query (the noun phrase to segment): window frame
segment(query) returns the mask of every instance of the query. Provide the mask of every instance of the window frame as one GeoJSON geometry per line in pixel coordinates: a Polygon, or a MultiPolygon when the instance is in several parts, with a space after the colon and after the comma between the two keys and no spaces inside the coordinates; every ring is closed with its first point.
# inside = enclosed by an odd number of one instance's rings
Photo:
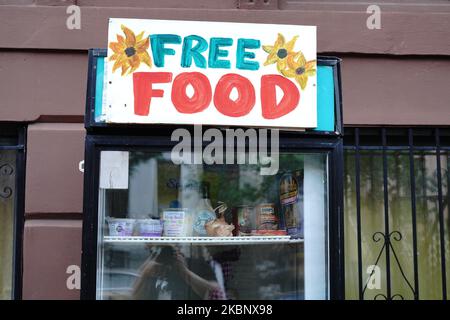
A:
{"type": "Polygon", "coordinates": [[[12,260],[13,264],[12,269],[12,293],[10,299],[15,300],[22,300],[23,269],[23,240],[25,213],[25,181],[26,159],[26,125],[24,125],[13,123],[0,123],[0,137],[11,137],[15,140],[15,144],[0,144],[0,151],[11,150],[16,151],[15,172],[15,187],[13,193],[14,198],[13,227],[13,255],[12,260]]]}
{"type": "MultiPolygon", "coordinates": [[[[99,184],[100,152],[106,150],[129,150],[144,148],[151,150],[168,150],[177,143],[170,140],[170,135],[148,135],[149,131],[140,133],[143,135],[126,135],[119,131],[114,135],[90,135],[86,136],[84,195],[83,232],[82,258],[81,295],[81,300],[95,300],[96,296],[97,274],[98,218],[99,184]]],[[[327,244],[328,248],[327,257],[327,265],[328,271],[327,275],[328,299],[333,300],[340,300],[344,299],[345,270],[344,266],[343,195],[342,183],[343,173],[343,158],[342,139],[306,136],[302,133],[290,135],[280,135],[280,151],[309,152],[314,152],[327,154],[328,190],[327,244]]]]}

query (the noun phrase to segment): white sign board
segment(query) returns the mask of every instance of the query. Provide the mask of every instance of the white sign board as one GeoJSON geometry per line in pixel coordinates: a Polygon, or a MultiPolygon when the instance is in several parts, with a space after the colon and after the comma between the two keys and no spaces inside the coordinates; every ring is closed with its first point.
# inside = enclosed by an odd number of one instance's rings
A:
{"type": "Polygon", "coordinates": [[[211,22],[123,19],[109,19],[106,98],[102,113],[103,120],[108,123],[146,123],[223,125],[289,128],[315,128],[317,115],[316,106],[316,26],[211,22]]]}

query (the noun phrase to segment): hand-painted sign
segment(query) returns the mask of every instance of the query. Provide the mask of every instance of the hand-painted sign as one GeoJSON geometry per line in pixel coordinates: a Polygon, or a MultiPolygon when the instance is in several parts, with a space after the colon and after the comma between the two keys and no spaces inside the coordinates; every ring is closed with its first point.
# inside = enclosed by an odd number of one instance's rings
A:
{"type": "Polygon", "coordinates": [[[106,93],[106,99],[102,116],[104,121],[116,123],[147,123],[229,125],[292,128],[316,128],[316,27],[310,26],[210,22],[124,19],[110,19],[109,24],[106,93]]]}

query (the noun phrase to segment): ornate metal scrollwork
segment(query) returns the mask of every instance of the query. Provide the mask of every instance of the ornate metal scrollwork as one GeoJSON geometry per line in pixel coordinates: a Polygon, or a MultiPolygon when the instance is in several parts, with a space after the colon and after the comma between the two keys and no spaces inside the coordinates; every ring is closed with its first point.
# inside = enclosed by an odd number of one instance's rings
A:
{"type": "MultiPolygon", "coordinates": [[[[0,165],[0,176],[10,176],[14,174],[14,167],[11,165],[7,163],[0,165]]],[[[7,186],[3,186],[1,187],[0,188],[0,197],[6,199],[11,197],[13,193],[13,189],[11,187],[7,186]]],[[[0,155],[1,157],[1,153],[0,155]]]]}
{"type": "MultiPolygon", "coordinates": [[[[399,231],[393,231],[387,234],[382,232],[377,231],[372,236],[372,240],[377,243],[383,240],[383,244],[374,264],[374,266],[378,266],[379,261],[383,253],[386,249],[388,247],[394,258],[403,278],[412,292],[415,298],[417,293],[415,291],[405,274],[402,267],[392,243],[393,239],[398,242],[402,240],[403,236],[399,231]]],[[[374,300],[379,300],[379,298],[386,300],[393,300],[397,299],[404,300],[404,297],[400,294],[396,294],[389,296],[380,293],[380,294],[375,295],[374,300]]],[[[375,271],[374,267],[367,280],[362,292],[363,299],[369,282],[375,271]]],[[[389,268],[391,266],[386,266],[389,268]]]]}
{"type": "Polygon", "coordinates": [[[12,188],[8,187],[4,187],[3,190],[0,190],[0,197],[5,199],[11,197],[11,196],[13,192],[12,188]]]}
{"type": "Polygon", "coordinates": [[[9,164],[4,164],[0,166],[0,174],[6,176],[12,175],[14,172],[14,167],[9,164]]]}
{"type": "Polygon", "coordinates": [[[396,300],[396,298],[399,298],[399,300],[404,300],[404,297],[400,294],[396,294],[391,296],[390,298],[383,294],[377,294],[376,296],[375,294],[374,300],[379,300],[381,299],[377,299],[380,297],[385,300],[396,300]]]}

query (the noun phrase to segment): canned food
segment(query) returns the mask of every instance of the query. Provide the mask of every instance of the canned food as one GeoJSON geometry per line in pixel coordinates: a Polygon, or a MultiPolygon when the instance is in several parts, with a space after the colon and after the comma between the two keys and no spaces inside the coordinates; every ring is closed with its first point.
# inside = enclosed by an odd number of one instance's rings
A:
{"type": "Polygon", "coordinates": [[[273,203],[265,203],[257,206],[256,215],[256,229],[259,230],[277,230],[278,228],[278,219],[275,212],[275,204],[273,203]]]}
{"type": "Polygon", "coordinates": [[[254,207],[246,205],[241,205],[234,209],[233,219],[233,223],[235,227],[234,232],[234,236],[246,236],[251,235],[253,224],[254,226],[254,207]]]}

